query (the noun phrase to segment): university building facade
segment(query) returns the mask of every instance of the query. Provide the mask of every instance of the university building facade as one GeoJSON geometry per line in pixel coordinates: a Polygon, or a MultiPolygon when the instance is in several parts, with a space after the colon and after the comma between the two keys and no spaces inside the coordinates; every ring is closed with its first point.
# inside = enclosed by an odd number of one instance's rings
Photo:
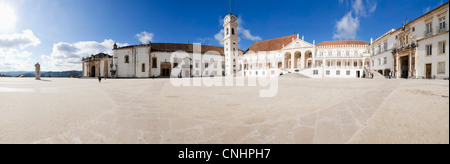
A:
{"type": "Polygon", "coordinates": [[[383,79],[391,74],[394,78],[427,79],[449,79],[449,58],[448,54],[449,32],[448,24],[449,12],[449,4],[448,2],[410,22],[404,22],[401,28],[390,30],[370,43],[363,41],[328,41],[317,44],[306,42],[303,36],[296,34],[263,41],[256,42],[246,51],[239,50],[237,32],[238,23],[236,15],[230,14],[225,17],[223,26],[225,34],[223,47],[190,44],[154,43],[121,47],[113,46],[114,55],[107,57],[100,57],[83,58],[83,77],[90,77],[103,76],[115,78],[146,78],[159,77],[164,78],[236,76],[256,77],[273,75],[278,76],[279,70],[283,73],[297,73],[312,78],[363,78],[370,74],[383,79]],[[176,70],[176,74],[171,73],[176,70]]]}

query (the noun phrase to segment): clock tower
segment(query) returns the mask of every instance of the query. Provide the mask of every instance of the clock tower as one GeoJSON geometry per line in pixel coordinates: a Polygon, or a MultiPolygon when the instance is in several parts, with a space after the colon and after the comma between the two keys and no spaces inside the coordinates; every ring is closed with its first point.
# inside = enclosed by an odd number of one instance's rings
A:
{"type": "Polygon", "coordinates": [[[225,64],[225,76],[231,77],[235,75],[236,73],[236,59],[239,51],[238,46],[238,42],[239,40],[237,36],[237,28],[238,26],[237,19],[236,15],[230,14],[224,18],[224,26],[223,24],[224,30],[224,44],[225,64]]]}

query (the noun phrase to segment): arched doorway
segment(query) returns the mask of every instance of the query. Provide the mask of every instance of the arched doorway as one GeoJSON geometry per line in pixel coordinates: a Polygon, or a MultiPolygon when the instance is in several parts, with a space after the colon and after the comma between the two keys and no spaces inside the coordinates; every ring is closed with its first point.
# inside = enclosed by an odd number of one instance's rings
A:
{"type": "Polygon", "coordinates": [[[378,73],[382,75],[383,75],[383,70],[379,70],[378,73]]]}
{"type": "Polygon", "coordinates": [[[356,78],[360,78],[360,71],[356,71],[356,78]]]}
{"type": "Polygon", "coordinates": [[[301,64],[302,66],[301,61],[301,52],[297,52],[299,51],[295,52],[294,59],[294,68],[301,68],[301,64]]]}
{"type": "Polygon", "coordinates": [[[90,77],[96,77],[96,68],[97,67],[93,66],[92,65],[90,73],[90,77]]]}
{"type": "Polygon", "coordinates": [[[400,58],[400,62],[401,78],[408,78],[409,68],[409,57],[407,56],[402,57],[400,58]]]}
{"type": "Polygon", "coordinates": [[[169,78],[171,73],[171,66],[170,62],[162,62],[161,64],[161,68],[160,77],[165,78],[169,78]]]}
{"type": "Polygon", "coordinates": [[[312,57],[312,52],[308,50],[308,51],[305,52],[305,59],[304,63],[305,62],[304,64],[306,68],[311,68],[312,66],[312,59],[313,55],[312,57]]]}
{"type": "Polygon", "coordinates": [[[287,52],[285,55],[285,65],[284,69],[290,69],[291,67],[291,53],[287,52]]]}

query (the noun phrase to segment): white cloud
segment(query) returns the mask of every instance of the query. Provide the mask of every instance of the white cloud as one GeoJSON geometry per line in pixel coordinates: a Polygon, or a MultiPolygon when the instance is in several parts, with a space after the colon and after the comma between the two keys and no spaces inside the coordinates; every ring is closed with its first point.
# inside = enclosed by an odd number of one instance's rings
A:
{"type": "Polygon", "coordinates": [[[435,7],[429,6],[428,6],[423,9],[423,13],[425,14],[429,12],[433,9],[438,7],[444,4],[444,1],[442,0],[440,0],[436,5],[435,7]]]}
{"type": "Polygon", "coordinates": [[[142,44],[146,44],[153,40],[154,35],[153,33],[149,33],[145,31],[143,32],[142,32],[138,34],[136,34],[136,36],[142,44]]]}
{"type": "Polygon", "coordinates": [[[353,16],[352,12],[348,12],[346,16],[344,16],[341,20],[337,22],[336,27],[337,33],[334,34],[333,39],[337,39],[341,40],[346,39],[355,39],[356,37],[357,31],[359,27],[359,18],[357,17],[353,17],[353,16]]]}
{"type": "MultiPolygon", "coordinates": [[[[259,36],[252,35],[250,30],[245,28],[244,27],[243,25],[245,24],[241,16],[240,15],[237,21],[238,21],[237,35],[240,36],[241,36],[245,39],[253,41],[260,41],[263,39],[259,36]]],[[[222,45],[224,44],[223,41],[225,33],[224,34],[224,29],[221,29],[218,33],[214,35],[215,40],[217,41],[222,45]]],[[[223,20],[221,19],[219,19],[219,24],[221,25],[223,24],[223,20]]]]}
{"type": "Polygon", "coordinates": [[[238,27],[238,33],[243,35],[245,39],[253,41],[260,41],[263,39],[259,36],[253,36],[250,31],[250,30],[245,29],[241,27],[238,27]]]}
{"type": "Polygon", "coordinates": [[[30,57],[31,53],[27,51],[22,51],[15,49],[0,49],[0,71],[29,71],[33,70],[33,63],[31,58],[30,57]]]}
{"type": "MultiPolygon", "coordinates": [[[[337,39],[341,40],[346,39],[356,39],[357,35],[357,30],[359,29],[360,23],[360,18],[363,17],[367,17],[369,16],[376,11],[377,7],[377,3],[376,1],[366,0],[350,0],[352,5],[351,10],[338,21],[336,23],[336,27],[335,32],[333,36],[333,39],[337,39]]],[[[341,4],[345,2],[343,1],[345,0],[339,0],[340,5],[341,4]]],[[[348,1],[345,1],[346,2],[348,3],[348,1]]]]}
{"type": "Polygon", "coordinates": [[[11,34],[0,34],[0,48],[18,48],[23,49],[32,46],[36,46],[40,44],[41,43],[40,41],[34,34],[31,30],[25,30],[21,33],[11,34]]]}
{"type": "MultiPolygon", "coordinates": [[[[43,61],[41,65],[42,70],[63,71],[74,70],[81,70],[81,65],[82,67],[81,61],[82,57],[90,56],[90,55],[99,53],[101,52],[113,55],[113,46],[115,42],[110,39],[105,39],[103,42],[87,41],[78,42],[73,44],[62,42],[54,44],[51,55],[42,55],[41,58],[43,61]]],[[[120,46],[125,46],[129,44],[124,44],[116,43],[120,46]]]]}
{"type": "Polygon", "coordinates": [[[216,41],[217,41],[222,45],[224,45],[224,41],[223,43],[225,32],[224,34],[224,29],[222,29],[218,32],[220,33],[215,34],[214,37],[216,41]]]}
{"type": "Polygon", "coordinates": [[[24,50],[24,49],[28,47],[40,45],[40,40],[35,36],[31,30],[26,30],[21,33],[9,34],[0,34],[0,71],[28,71],[33,70],[33,64],[31,57],[32,53],[24,50]]]}
{"type": "Polygon", "coordinates": [[[352,9],[355,13],[355,15],[363,14],[364,13],[364,9],[363,2],[362,0],[356,0],[353,2],[352,9]]]}

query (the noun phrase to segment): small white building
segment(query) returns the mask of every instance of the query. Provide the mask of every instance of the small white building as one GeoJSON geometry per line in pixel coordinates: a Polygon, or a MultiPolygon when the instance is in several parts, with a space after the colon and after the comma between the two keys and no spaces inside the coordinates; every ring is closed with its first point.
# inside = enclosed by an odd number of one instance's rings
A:
{"type": "Polygon", "coordinates": [[[114,46],[113,64],[111,66],[111,76],[115,78],[162,78],[199,77],[223,76],[225,73],[223,68],[224,62],[224,56],[223,47],[207,46],[203,45],[189,44],[161,43],[150,43],[145,45],[136,45],[121,47],[114,46]],[[180,70],[175,74],[173,70],[180,70]]]}

